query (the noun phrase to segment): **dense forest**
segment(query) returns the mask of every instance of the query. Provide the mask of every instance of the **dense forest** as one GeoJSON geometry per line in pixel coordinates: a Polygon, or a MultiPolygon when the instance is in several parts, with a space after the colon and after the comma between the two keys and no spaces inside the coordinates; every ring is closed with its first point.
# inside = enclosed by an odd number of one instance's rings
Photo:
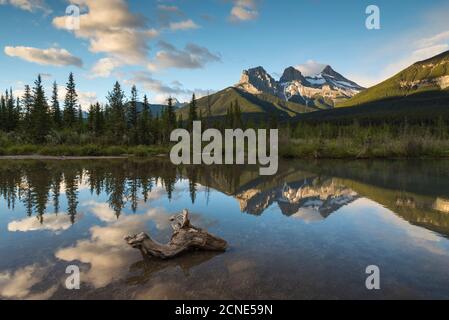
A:
{"type": "MultiPolygon", "coordinates": [[[[7,90],[0,98],[0,146],[33,144],[38,145],[84,145],[89,144],[104,145],[125,145],[129,146],[146,145],[168,145],[171,131],[176,128],[189,128],[192,121],[204,119],[203,114],[197,110],[195,94],[193,94],[189,107],[188,119],[182,119],[181,115],[177,117],[172,97],[167,99],[167,107],[163,108],[161,114],[152,114],[150,103],[147,95],[143,94],[143,103],[139,104],[139,96],[136,86],[132,86],[128,99],[117,81],[107,96],[107,103],[101,106],[98,102],[90,106],[88,112],[82,110],[78,100],[74,75],[70,73],[66,86],[66,94],[61,107],[57,82],[53,83],[53,90],[48,100],[40,74],[32,87],[26,84],[23,97],[14,97],[12,89],[7,90]]],[[[235,127],[241,125],[241,118],[240,109],[237,102],[229,108],[225,122],[217,121],[214,125],[235,127]]]]}
{"type": "Polygon", "coordinates": [[[108,103],[103,106],[98,103],[90,106],[88,112],[83,112],[79,104],[74,77],[71,72],[67,83],[63,106],[61,106],[58,94],[58,85],[54,82],[51,96],[48,100],[43,87],[41,76],[39,75],[32,88],[26,84],[23,97],[14,97],[11,89],[1,96],[0,111],[0,130],[6,133],[13,132],[17,143],[33,143],[40,144],[47,143],[60,144],[67,143],[71,144],[95,142],[109,144],[161,144],[167,141],[169,132],[177,125],[177,121],[172,103],[172,99],[168,99],[168,106],[161,115],[152,115],[147,96],[143,95],[143,110],[137,111],[138,97],[137,88],[133,86],[128,101],[119,83],[115,83],[107,98],[108,103]]]}
{"type": "Polygon", "coordinates": [[[242,112],[237,98],[227,106],[227,115],[218,118],[211,116],[210,108],[203,110],[197,107],[195,93],[186,108],[188,112],[176,112],[172,98],[168,98],[166,107],[159,113],[153,114],[147,94],[140,95],[134,84],[128,97],[117,81],[106,97],[107,104],[94,103],[87,112],[81,109],[75,84],[74,75],[70,73],[65,89],[63,100],[59,98],[57,82],[53,83],[51,95],[47,98],[40,74],[32,86],[26,85],[23,96],[15,97],[11,88],[0,96],[0,155],[22,155],[33,154],[65,156],[131,155],[144,156],[155,154],[166,154],[170,145],[170,133],[177,128],[191,129],[193,121],[202,121],[202,129],[215,128],[222,130],[229,128],[279,128],[281,141],[280,154],[287,157],[337,158],[412,157],[428,156],[435,157],[449,157],[449,128],[446,117],[438,116],[421,121],[411,120],[406,116],[374,121],[366,120],[359,122],[358,118],[329,121],[324,117],[320,122],[315,119],[308,121],[301,118],[280,122],[275,114],[268,114],[263,122],[257,121],[242,112]],[[185,120],[182,114],[187,115],[185,120]]]}

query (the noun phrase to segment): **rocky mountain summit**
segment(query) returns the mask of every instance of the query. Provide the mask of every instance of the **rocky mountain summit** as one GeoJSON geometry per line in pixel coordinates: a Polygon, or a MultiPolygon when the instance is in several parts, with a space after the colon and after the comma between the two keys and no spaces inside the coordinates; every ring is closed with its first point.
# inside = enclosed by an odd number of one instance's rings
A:
{"type": "Polygon", "coordinates": [[[260,66],[255,68],[244,70],[239,83],[234,86],[252,94],[270,94],[278,97],[286,101],[295,102],[309,106],[313,106],[321,108],[333,108],[337,102],[343,101],[352,97],[365,89],[356,83],[346,78],[339,73],[333,70],[331,66],[327,66],[318,74],[311,76],[304,76],[300,71],[293,67],[287,67],[278,82],[262,67],[260,66]]]}

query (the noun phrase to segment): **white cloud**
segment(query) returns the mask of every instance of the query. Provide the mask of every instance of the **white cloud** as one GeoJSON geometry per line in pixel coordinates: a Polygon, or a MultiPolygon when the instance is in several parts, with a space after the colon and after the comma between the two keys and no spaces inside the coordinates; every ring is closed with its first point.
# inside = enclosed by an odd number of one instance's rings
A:
{"type": "Polygon", "coordinates": [[[34,12],[38,10],[42,11],[47,14],[51,13],[51,11],[47,5],[46,4],[44,0],[0,0],[0,5],[6,5],[8,4],[23,10],[31,12],[34,12]]]}
{"type": "Polygon", "coordinates": [[[98,218],[102,221],[107,222],[113,222],[117,220],[117,217],[114,211],[107,203],[102,203],[98,202],[91,200],[93,201],[88,201],[84,203],[83,202],[83,206],[89,207],[89,210],[98,218]]]}
{"type": "Polygon", "coordinates": [[[255,0],[234,0],[234,5],[231,10],[230,19],[232,21],[238,22],[239,21],[246,21],[253,20],[257,18],[259,14],[255,0]]]}
{"type": "Polygon", "coordinates": [[[150,73],[146,72],[135,72],[131,78],[124,80],[125,84],[130,85],[136,85],[142,87],[147,91],[154,93],[156,93],[151,95],[154,102],[158,103],[165,104],[169,97],[176,97],[180,101],[189,101],[189,100],[194,92],[198,98],[204,96],[208,93],[213,93],[213,90],[196,89],[192,90],[184,88],[179,81],[173,81],[170,86],[165,84],[159,80],[153,78],[150,73]]]}
{"type": "Polygon", "coordinates": [[[203,68],[207,63],[221,61],[221,59],[219,55],[211,53],[207,48],[198,46],[198,45],[190,43],[186,45],[184,49],[181,50],[166,42],[160,40],[159,45],[163,50],[158,51],[153,61],[148,64],[148,68],[152,71],[156,71],[169,68],[192,69],[196,69],[203,68]]]}
{"type": "Polygon", "coordinates": [[[0,296],[5,298],[14,299],[44,300],[49,298],[53,295],[57,288],[56,285],[44,291],[36,293],[32,293],[32,287],[41,282],[48,273],[48,267],[43,267],[36,264],[17,269],[14,272],[8,271],[0,273],[0,296]]]}
{"type": "Polygon", "coordinates": [[[72,225],[70,218],[67,214],[63,213],[59,213],[58,215],[48,215],[44,216],[44,221],[41,223],[37,217],[31,217],[16,221],[13,221],[8,224],[8,231],[13,232],[23,232],[44,230],[48,230],[56,232],[65,230],[69,229],[72,225]]]}
{"type": "Polygon", "coordinates": [[[295,68],[301,72],[304,76],[312,76],[317,74],[321,72],[328,65],[320,63],[319,63],[313,60],[308,60],[306,63],[295,66],[295,68]]]}
{"type": "Polygon", "coordinates": [[[446,42],[446,44],[449,40],[449,30],[446,30],[430,37],[424,38],[417,41],[417,46],[420,47],[429,47],[433,46],[437,44],[441,44],[442,42],[446,42]]]}
{"type": "MultiPolygon", "coordinates": [[[[82,275],[83,281],[91,284],[96,288],[101,288],[122,277],[128,272],[130,264],[134,261],[138,261],[140,255],[138,251],[127,245],[123,239],[127,235],[137,233],[147,229],[146,224],[150,221],[155,221],[159,228],[164,229],[169,228],[169,219],[170,215],[162,209],[151,209],[145,214],[139,215],[121,216],[119,220],[110,221],[107,217],[108,223],[106,226],[95,226],[90,229],[90,239],[80,240],[73,247],[69,247],[58,250],[55,254],[57,258],[68,262],[75,261],[79,261],[90,264],[90,269],[82,275]],[[166,221],[162,224],[161,225],[161,221],[166,221]]],[[[94,208],[100,208],[96,204],[94,208]]]]}
{"type": "Polygon", "coordinates": [[[184,91],[178,86],[174,86],[172,87],[164,84],[159,80],[152,78],[151,74],[147,72],[136,72],[130,79],[126,79],[125,82],[127,85],[131,85],[138,84],[148,91],[154,91],[158,93],[162,93],[170,95],[171,94],[178,94],[184,91]]]}
{"type": "Polygon", "coordinates": [[[18,46],[16,47],[6,46],[4,50],[5,54],[12,57],[17,57],[29,62],[35,63],[43,65],[63,66],[67,66],[71,65],[79,67],[82,67],[83,63],[81,59],[72,55],[71,53],[64,49],[58,48],[41,49],[30,47],[18,46]]]}
{"type": "Polygon", "coordinates": [[[166,5],[160,4],[162,5],[158,5],[158,9],[162,11],[172,12],[176,12],[177,13],[181,12],[179,8],[177,6],[173,6],[172,4],[172,6],[166,5]]]}
{"type": "Polygon", "coordinates": [[[411,43],[411,44],[408,48],[400,47],[401,51],[409,52],[405,55],[399,56],[399,58],[394,61],[387,64],[375,74],[367,75],[354,74],[349,76],[350,79],[366,87],[375,85],[393,76],[408,67],[417,62],[428,59],[445,51],[449,50],[449,30],[447,31],[439,32],[433,35],[425,37],[411,43]]]}
{"type": "MultiPolygon", "coordinates": [[[[76,37],[88,40],[90,45],[89,50],[94,53],[106,53],[108,57],[112,57],[128,64],[140,64],[146,61],[149,49],[148,41],[154,38],[159,34],[157,30],[146,27],[145,18],[141,15],[130,12],[127,3],[123,0],[69,0],[73,4],[78,4],[86,8],[86,13],[80,14],[80,28],[73,31],[76,37]]],[[[53,25],[57,28],[62,29],[66,29],[66,16],[61,16],[53,19],[53,25]]]]}
{"type": "Polygon", "coordinates": [[[113,71],[114,70],[118,67],[122,65],[123,63],[117,59],[109,57],[108,57],[98,60],[97,62],[93,67],[91,71],[92,71],[90,76],[91,78],[104,77],[109,77],[113,71]]]}
{"type": "MultiPolygon", "coordinates": [[[[97,94],[94,92],[90,92],[92,91],[86,92],[77,90],[78,98],[78,104],[81,105],[82,110],[87,111],[88,111],[90,105],[96,103],[98,100],[97,94]]],[[[66,92],[67,92],[65,87],[63,86],[58,86],[58,93],[61,106],[63,106],[64,96],[65,98],[66,92]]]]}
{"type": "Polygon", "coordinates": [[[449,49],[449,44],[436,44],[431,46],[427,47],[418,48],[413,51],[407,56],[397,61],[387,65],[382,71],[382,75],[386,78],[390,77],[406,68],[419,61],[425,60],[441,53],[449,49]]]}
{"type": "Polygon", "coordinates": [[[192,20],[190,19],[179,22],[174,22],[170,23],[169,27],[172,31],[185,30],[196,29],[200,27],[192,20]]]}

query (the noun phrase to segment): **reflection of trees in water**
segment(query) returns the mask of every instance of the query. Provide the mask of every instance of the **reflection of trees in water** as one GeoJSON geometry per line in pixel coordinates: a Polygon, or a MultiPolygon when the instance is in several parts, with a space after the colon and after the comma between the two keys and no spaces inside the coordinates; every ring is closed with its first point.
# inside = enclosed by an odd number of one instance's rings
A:
{"type": "Polygon", "coordinates": [[[14,209],[18,201],[22,202],[28,216],[36,215],[41,222],[49,206],[53,206],[53,212],[60,213],[61,194],[65,194],[67,202],[67,212],[73,224],[75,220],[79,203],[78,198],[80,188],[88,188],[92,195],[99,196],[102,192],[107,195],[109,205],[119,217],[124,207],[129,204],[133,212],[137,211],[139,201],[149,202],[149,196],[156,186],[160,186],[166,191],[168,200],[172,200],[176,182],[183,176],[189,178],[189,189],[192,202],[195,202],[198,188],[198,178],[201,174],[202,169],[193,167],[185,168],[177,167],[166,161],[143,161],[104,160],[96,161],[5,161],[0,164],[0,195],[10,209],[14,209]]]}
{"type": "MultiPolygon", "coordinates": [[[[168,199],[172,201],[175,191],[175,185],[180,179],[187,178],[190,197],[193,203],[197,200],[199,185],[204,186],[206,199],[209,197],[209,188],[222,192],[237,199],[243,212],[261,214],[275,200],[282,198],[283,185],[288,184],[294,195],[305,190],[304,181],[309,181],[310,186],[305,185],[310,191],[326,189],[326,179],[322,180],[318,177],[333,177],[343,186],[351,189],[360,195],[383,205],[410,222],[449,235],[449,200],[448,188],[449,174],[447,162],[438,162],[434,165],[429,164],[424,168],[420,165],[416,166],[419,170],[413,170],[415,163],[392,162],[391,167],[385,162],[346,162],[333,161],[281,163],[278,174],[274,176],[259,176],[258,167],[226,166],[175,166],[165,159],[147,160],[55,161],[0,161],[0,194],[8,208],[14,209],[18,202],[22,203],[27,216],[35,215],[42,223],[46,212],[61,213],[62,194],[67,202],[66,212],[73,223],[76,219],[79,202],[78,197],[81,188],[89,190],[94,195],[105,194],[109,205],[118,217],[126,205],[130,206],[133,212],[137,210],[140,202],[148,202],[156,188],[165,190],[168,199]],[[423,178],[422,168],[428,177],[423,178]]],[[[281,211],[288,216],[298,211],[298,206],[304,206],[302,201],[279,201],[281,211]]],[[[331,213],[339,206],[326,206],[329,201],[323,201],[324,209],[328,207],[331,213]]],[[[340,198],[331,196],[336,202],[340,202],[340,198]]]]}

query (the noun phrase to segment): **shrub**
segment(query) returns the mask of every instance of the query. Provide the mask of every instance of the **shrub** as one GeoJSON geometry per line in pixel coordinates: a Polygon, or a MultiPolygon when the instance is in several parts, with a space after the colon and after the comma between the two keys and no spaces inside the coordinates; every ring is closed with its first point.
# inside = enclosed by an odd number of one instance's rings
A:
{"type": "Polygon", "coordinates": [[[123,155],[127,153],[127,151],[125,148],[116,146],[111,146],[104,149],[103,154],[109,156],[118,156],[123,155]]]}
{"type": "Polygon", "coordinates": [[[79,150],[79,155],[82,156],[98,156],[102,155],[102,153],[99,147],[96,145],[88,144],[90,145],[81,146],[79,150]]]}

